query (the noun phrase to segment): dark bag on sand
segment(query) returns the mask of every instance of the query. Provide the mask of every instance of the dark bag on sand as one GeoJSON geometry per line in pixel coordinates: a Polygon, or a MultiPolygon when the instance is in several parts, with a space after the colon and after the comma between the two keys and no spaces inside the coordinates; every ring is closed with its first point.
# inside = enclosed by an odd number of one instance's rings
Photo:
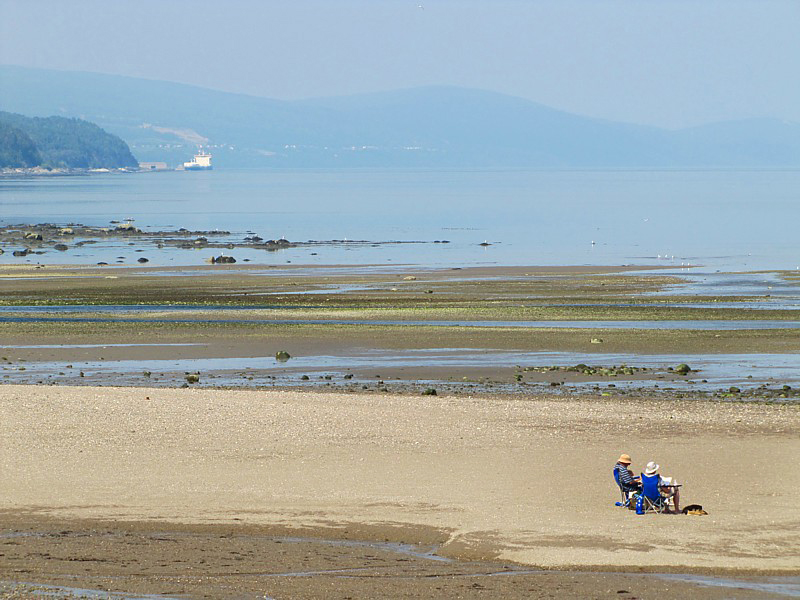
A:
{"type": "Polygon", "coordinates": [[[683,514],[688,515],[707,515],[708,513],[704,510],[702,506],[698,504],[693,504],[685,507],[682,511],[683,514]]]}

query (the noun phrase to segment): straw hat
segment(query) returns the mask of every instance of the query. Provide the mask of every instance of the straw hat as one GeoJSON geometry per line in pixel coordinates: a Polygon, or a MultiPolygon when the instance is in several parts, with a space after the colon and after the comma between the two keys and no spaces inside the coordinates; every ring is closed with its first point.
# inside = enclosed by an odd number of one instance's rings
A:
{"type": "Polygon", "coordinates": [[[630,465],[632,462],[631,457],[627,454],[622,453],[624,454],[621,454],[617,462],[624,464],[630,465]]]}
{"type": "Polygon", "coordinates": [[[653,461],[650,461],[646,466],[644,473],[649,476],[655,474],[659,469],[660,468],[658,464],[653,461]]]}

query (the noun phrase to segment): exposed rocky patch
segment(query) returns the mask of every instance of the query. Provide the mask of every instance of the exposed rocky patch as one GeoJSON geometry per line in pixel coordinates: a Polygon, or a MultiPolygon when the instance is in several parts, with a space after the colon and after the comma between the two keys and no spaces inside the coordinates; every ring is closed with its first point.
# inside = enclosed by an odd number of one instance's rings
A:
{"type": "MultiPolygon", "coordinates": [[[[285,238],[267,239],[250,232],[238,239],[229,231],[222,230],[194,231],[185,228],[149,231],[138,227],[129,220],[125,222],[111,221],[108,227],[90,226],[72,223],[64,225],[50,223],[6,225],[0,228],[0,254],[10,250],[15,257],[23,257],[29,254],[43,254],[51,250],[66,252],[71,249],[108,241],[127,241],[129,245],[144,244],[158,248],[175,248],[184,250],[209,249],[225,249],[230,250],[244,248],[273,252],[295,247],[324,246],[375,246],[387,244],[411,244],[430,243],[422,241],[381,241],[336,239],[326,240],[291,241],[285,238]]],[[[229,257],[212,257],[212,263],[232,263],[229,257]]],[[[449,243],[445,241],[438,240],[432,243],[449,243]]]]}
{"type": "Polygon", "coordinates": [[[551,372],[572,373],[594,376],[607,377],[629,376],[642,373],[646,373],[653,370],[646,367],[637,367],[624,365],[603,367],[604,366],[590,366],[582,363],[572,366],[560,366],[526,367],[519,369],[524,372],[551,373],[551,372]]]}
{"type": "Polygon", "coordinates": [[[64,226],[49,223],[8,225],[0,227],[0,246],[14,249],[14,256],[23,256],[29,253],[42,253],[52,248],[62,252],[68,250],[70,246],[79,247],[101,241],[115,239],[128,239],[132,241],[155,242],[159,247],[183,245],[189,238],[203,239],[207,244],[209,237],[230,235],[230,232],[218,230],[210,231],[191,231],[182,228],[170,231],[145,231],[128,222],[124,223],[112,222],[110,227],[87,226],[80,224],[71,224],[64,226]]]}

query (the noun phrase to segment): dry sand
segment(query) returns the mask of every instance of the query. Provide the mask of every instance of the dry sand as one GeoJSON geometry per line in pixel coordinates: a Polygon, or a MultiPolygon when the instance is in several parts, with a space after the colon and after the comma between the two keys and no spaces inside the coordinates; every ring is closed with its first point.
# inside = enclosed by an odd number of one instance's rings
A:
{"type": "Polygon", "coordinates": [[[794,406],[612,399],[421,397],[289,392],[157,389],[35,387],[0,385],[0,506],[7,514],[31,511],[61,519],[102,519],[313,528],[330,537],[342,537],[348,527],[370,525],[405,530],[405,542],[424,528],[441,533],[442,555],[474,559],[496,559],[547,568],[689,570],[800,573],[800,506],[793,481],[800,479],[800,411],[794,406]],[[633,455],[636,469],[652,458],[683,483],[683,503],[700,503],[709,511],[708,517],[640,515],[613,506],[618,496],[610,470],[621,450],[633,455]]]}

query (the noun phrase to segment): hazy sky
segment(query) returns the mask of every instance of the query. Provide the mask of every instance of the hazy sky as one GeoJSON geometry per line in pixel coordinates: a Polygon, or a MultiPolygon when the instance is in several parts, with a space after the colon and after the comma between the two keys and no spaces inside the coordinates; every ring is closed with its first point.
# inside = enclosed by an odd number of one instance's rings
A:
{"type": "Polygon", "coordinates": [[[284,99],[345,94],[436,84],[481,88],[516,95],[571,112],[611,119],[675,127],[731,118],[771,116],[800,122],[800,0],[159,0],[0,0],[0,63],[67,70],[83,70],[181,82],[223,90],[284,99]]]}

